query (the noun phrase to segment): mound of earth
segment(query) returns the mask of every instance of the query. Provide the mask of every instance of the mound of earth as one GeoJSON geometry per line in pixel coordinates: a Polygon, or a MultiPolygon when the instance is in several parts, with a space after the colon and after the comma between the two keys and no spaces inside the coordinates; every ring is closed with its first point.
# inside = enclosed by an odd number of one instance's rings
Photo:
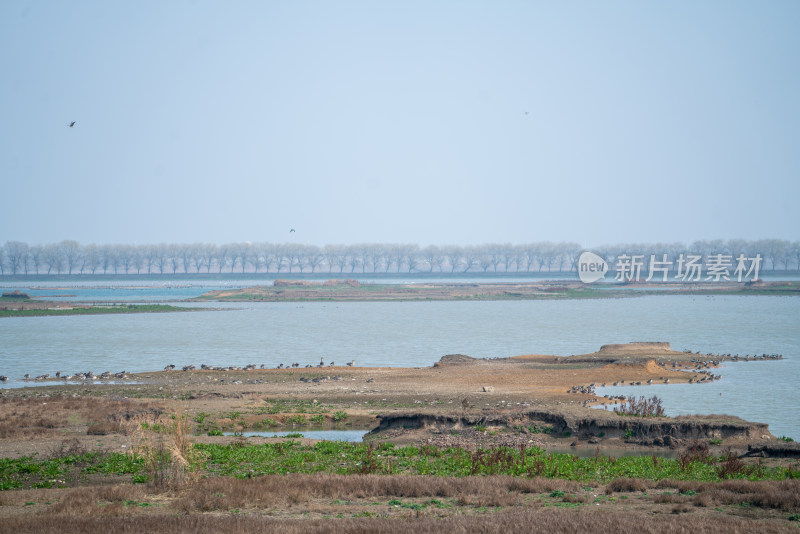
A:
{"type": "Polygon", "coordinates": [[[442,356],[438,362],[434,363],[434,367],[449,365],[467,365],[475,363],[478,359],[462,354],[451,354],[442,356]]]}

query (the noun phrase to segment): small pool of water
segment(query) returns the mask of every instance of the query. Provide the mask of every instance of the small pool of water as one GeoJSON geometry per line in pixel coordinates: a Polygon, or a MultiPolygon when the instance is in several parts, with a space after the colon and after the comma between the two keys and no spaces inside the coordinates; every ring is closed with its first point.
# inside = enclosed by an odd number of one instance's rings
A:
{"type": "MultiPolygon", "coordinates": [[[[255,431],[243,432],[241,435],[245,437],[264,437],[268,438],[279,437],[285,437],[288,435],[301,434],[303,438],[332,441],[361,442],[363,437],[370,430],[303,430],[299,431],[281,431],[283,432],[255,431]]],[[[224,435],[232,436],[235,433],[229,432],[224,435]]]]}

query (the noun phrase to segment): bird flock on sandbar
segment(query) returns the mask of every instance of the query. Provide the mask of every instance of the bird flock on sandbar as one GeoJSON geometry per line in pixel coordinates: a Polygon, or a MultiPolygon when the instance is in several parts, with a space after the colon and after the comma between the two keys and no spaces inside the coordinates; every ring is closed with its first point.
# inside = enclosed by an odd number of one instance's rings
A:
{"type": "MultiPolygon", "coordinates": [[[[125,370],[114,373],[107,371],[97,374],[91,371],[83,372],[78,372],[71,374],[58,371],[53,375],[47,374],[32,376],[28,373],[22,376],[22,381],[51,381],[55,380],[84,382],[88,381],[127,380],[134,378],[131,373],[125,370]]],[[[269,368],[264,364],[259,365],[249,364],[245,366],[213,366],[202,364],[199,370],[214,371],[246,371],[269,368]]],[[[302,368],[328,368],[336,366],[334,360],[326,364],[323,357],[317,365],[305,364],[302,368]]],[[[279,363],[274,369],[284,369],[301,368],[300,364],[296,362],[289,364],[279,363]]],[[[179,367],[183,371],[190,371],[198,369],[195,365],[190,364],[179,367]]],[[[170,364],[164,367],[164,371],[173,371],[179,368],[174,364],[170,364]]],[[[344,365],[352,368],[355,364],[355,360],[351,360],[344,365]]],[[[8,376],[0,375],[0,382],[5,382],[9,380],[8,376]]]]}

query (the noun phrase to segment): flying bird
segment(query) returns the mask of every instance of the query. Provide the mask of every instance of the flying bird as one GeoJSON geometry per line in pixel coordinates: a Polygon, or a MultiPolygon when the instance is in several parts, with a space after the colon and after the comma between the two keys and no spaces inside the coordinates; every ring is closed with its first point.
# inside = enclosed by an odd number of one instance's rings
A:
{"type": "Polygon", "coordinates": [[[290,233],[294,233],[296,232],[294,228],[292,228],[291,230],[290,228],[290,233]]]}
{"type": "Polygon", "coordinates": [[[73,122],[70,122],[69,126],[70,128],[74,127],[74,126],[76,123],[76,121],[71,121],[73,122]]]}

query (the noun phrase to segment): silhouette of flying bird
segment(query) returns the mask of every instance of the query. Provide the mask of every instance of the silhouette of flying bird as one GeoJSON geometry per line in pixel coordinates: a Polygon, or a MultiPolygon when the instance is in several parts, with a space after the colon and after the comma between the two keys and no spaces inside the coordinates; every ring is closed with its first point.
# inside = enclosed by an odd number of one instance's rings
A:
{"type": "Polygon", "coordinates": [[[290,228],[290,233],[295,233],[295,229],[293,227],[291,230],[290,228]]]}
{"type": "Polygon", "coordinates": [[[70,128],[74,127],[75,123],[76,125],[76,121],[72,121],[69,125],[69,127],[72,127],[70,128]]]}

